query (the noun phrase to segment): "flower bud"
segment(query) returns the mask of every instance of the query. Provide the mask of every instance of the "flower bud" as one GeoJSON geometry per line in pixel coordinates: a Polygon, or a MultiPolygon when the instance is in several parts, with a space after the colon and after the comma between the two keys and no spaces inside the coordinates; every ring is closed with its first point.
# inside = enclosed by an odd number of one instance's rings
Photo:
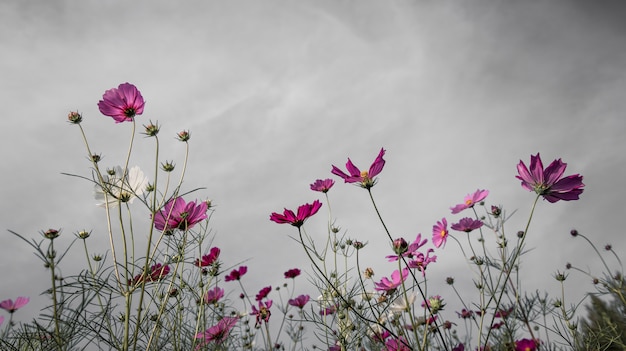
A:
{"type": "Polygon", "coordinates": [[[183,130],[177,134],[178,140],[182,141],[183,142],[187,142],[190,138],[190,133],[187,131],[183,130]]]}
{"type": "Polygon", "coordinates": [[[171,172],[174,170],[175,166],[175,164],[174,163],[170,161],[166,161],[166,162],[161,164],[163,171],[167,172],[171,172]]]}
{"type": "Polygon", "coordinates": [[[159,133],[160,127],[158,124],[153,124],[151,121],[148,125],[144,125],[145,130],[144,133],[146,135],[149,137],[153,137],[157,135],[159,133]]]}
{"type": "Polygon", "coordinates": [[[571,236],[575,237],[578,236],[579,233],[578,232],[576,229],[572,229],[570,232],[571,236]]]}
{"type": "Polygon", "coordinates": [[[555,275],[555,279],[560,282],[562,282],[566,280],[567,276],[565,274],[558,272],[555,275]]]}
{"type": "Polygon", "coordinates": [[[447,277],[446,279],[446,283],[450,285],[453,285],[454,283],[454,278],[452,277],[447,277]]]}
{"type": "Polygon", "coordinates": [[[612,246],[611,244],[607,244],[606,246],[605,244],[605,249],[606,251],[610,251],[612,250],[612,246]]]}
{"type": "Polygon", "coordinates": [[[520,238],[522,238],[524,235],[524,231],[518,231],[517,233],[517,237],[520,238]]]}
{"type": "Polygon", "coordinates": [[[393,241],[393,248],[394,252],[398,255],[401,255],[407,251],[408,247],[408,243],[402,238],[400,238],[393,241]]]}
{"type": "Polygon", "coordinates": [[[101,155],[97,154],[93,154],[90,156],[90,160],[94,163],[98,163],[102,158],[101,157],[101,155]]]}
{"type": "Polygon", "coordinates": [[[501,208],[497,206],[491,206],[491,214],[496,218],[498,218],[501,214],[501,208]]]}
{"type": "Polygon", "coordinates": [[[364,275],[366,279],[370,279],[373,275],[374,277],[374,272],[372,268],[369,267],[365,269],[364,274],[364,275]]]}
{"type": "Polygon", "coordinates": [[[48,230],[42,233],[45,238],[52,240],[56,238],[60,235],[60,231],[55,229],[48,229],[48,230]]]}
{"type": "Polygon", "coordinates": [[[78,238],[83,239],[83,240],[88,238],[90,235],[92,233],[85,230],[83,230],[78,232],[77,231],[76,235],[78,238]]]}
{"type": "Polygon", "coordinates": [[[82,117],[80,113],[72,111],[68,115],[68,121],[73,124],[80,124],[82,121],[82,117]]]}

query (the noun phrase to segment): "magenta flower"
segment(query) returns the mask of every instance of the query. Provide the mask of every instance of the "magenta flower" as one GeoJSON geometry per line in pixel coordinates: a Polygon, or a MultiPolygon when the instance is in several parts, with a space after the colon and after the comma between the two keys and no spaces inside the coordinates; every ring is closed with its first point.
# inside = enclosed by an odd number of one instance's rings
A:
{"type": "Polygon", "coordinates": [[[408,344],[405,338],[401,336],[398,339],[394,338],[390,338],[386,341],[385,346],[385,350],[388,351],[411,351],[411,349],[406,345],[408,344]]]}
{"type": "Polygon", "coordinates": [[[361,187],[368,189],[374,186],[376,182],[375,176],[377,176],[382,170],[385,164],[385,160],[383,158],[385,151],[382,147],[379,154],[370,167],[369,171],[362,171],[353,164],[349,158],[346,165],[349,175],[345,173],[333,164],[331,172],[336,175],[344,179],[345,183],[360,183],[361,187]]]}
{"type": "Polygon", "coordinates": [[[262,322],[268,323],[269,319],[270,319],[271,315],[270,309],[272,305],[272,300],[267,300],[266,302],[260,301],[258,301],[258,306],[259,306],[258,310],[255,306],[252,306],[252,310],[251,315],[255,315],[256,317],[256,322],[255,326],[259,326],[262,322]]]}
{"type": "Polygon", "coordinates": [[[163,231],[178,229],[185,231],[190,229],[196,224],[207,218],[207,202],[202,202],[198,203],[194,201],[187,203],[185,201],[182,197],[177,197],[167,202],[163,208],[154,215],[154,225],[156,229],[163,231]]]}
{"type": "Polygon", "coordinates": [[[241,277],[247,273],[247,266],[241,266],[237,269],[234,269],[234,270],[230,272],[230,274],[225,277],[225,281],[227,282],[229,281],[240,280],[241,277]]]}
{"type": "Polygon", "coordinates": [[[421,239],[421,233],[418,233],[415,240],[407,246],[404,245],[408,244],[402,238],[394,240],[394,249],[398,255],[392,255],[386,256],[389,262],[397,261],[399,258],[399,256],[409,257],[410,258],[418,254],[418,249],[425,245],[427,243],[427,239],[421,239]]]}
{"type": "Polygon", "coordinates": [[[256,296],[255,300],[257,301],[261,301],[262,299],[266,298],[271,291],[271,286],[267,286],[267,287],[262,288],[256,296]]]}
{"type": "Polygon", "coordinates": [[[380,291],[384,291],[389,294],[397,289],[407,277],[409,273],[408,268],[404,268],[401,274],[399,270],[395,270],[391,275],[391,280],[384,276],[379,283],[375,283],[375,290],[380,291]]]}
{"type": "Polygon", "coordinates": [[[289,305],[303,309],[310,299],[310,296],[308,295],[301,295],[293,299],[289,299],[288,302],[289,305]]]}
{"type": "Polygon", "coordinates": [[[475,220],[471,218],[466,217],[464,218],[463,218],[457,223],[451,225],[451,229],[458,231],[466,232],[468,233],[483,226],[483,222],[479,220],[475,220]]]}
{"type": "Polygon", "coordinates": [[[460,343],[451,350],[453,351],[465,351],[465,348],[463,343],[460,343]]]}
{"type": "Polygon", "coordinates": [[[432,248],[427,251],[426,255],[418,251],[414,256],[412,260],[408,262],[408,267],[414,269],[418,269],[422,274],[422,276],[425,276],[425,271],[428,265],[433,262],[436,262],[437,256],[435,255],[431,256],[429,255],[435,251],[432,248]]]}
{"type": "Polygon", "coordinates": [[[134,277],[132,280],[129,280],[129,285],[134,285],[143,281],[147,282],[158,281],[162,279],[169,274],[170,270],[170,266],[164,266],[159,263],[152,266],[148,272],[148,276],[145,279],[143,273],[134,277]]]}
{"type": "Polygon", "coordinates": [[[29,298],[21,296],[16,298],[15,302],[12,301],[12,299],[8,299],[1,302],[0,303],[0,308],[1,308],[7,311],[12,314],[13,313],[19,309],[25,306],[29,302],[29,298]]]}
{"type": "Polygon", "coordinates": [[[292,211],[285,208],[282,215],[275,212],[270,215],[270,220],[280,224],[288,223],[299,228],[304,224],[305,220],[312,216],[318,212],[322,205],[319,200],[315,200],[311,205],[307,203],[298,207],[297,215],[292,211]]]}
{"type": "Polygon", "coordinates": [[[488,196],[489,192],[488,190],[477,190],[475,193],[466,195],[464,199],[464,203],[455,206],[451,208],[452,214],[456,214],[468,208],[472,208],[475,204],[480,202],[484,200],[488,196]]]}
{"type": "Polygon", "coordinates": [[[238,320],[238,317],[227,317],[222,318],[216,325],[210,327],[205,331],[197,334],[194,338],[200,339],[204,339],[202,343],[197,346],[196,350],[200,348],[204,345],[210,342],[214,342],[220,344],[224,342],[229,335],[230,331],[236,324],[238,320]]]}
{"type": "Polygon", "coordinates": [[[314,183],[310,184],[310,186],[311,190],[326,193],[330,190],[334,184],[334,180],[330,179],[326,179],[322,180],[321,179],[317,179],[314,183]]]}
{"type": "Polygon", "coordinates": [[[213,289],[207,290],[206,294],[205,295],[205,302],[208,304],[214,304],[218,302],[224,295],[224,289],[218,288],[220,287],[216,287],[213,289]]]}
{"type": "Polygon", "coordinates": [[[322,308],[319,312],[319,314],[323,316],[326,316],[334,314],[337,310],[337,306],[333,305],[322,308]]]}
{"type": "Polygon", "coordinates": [[[548,167],[544,169],[539,153],[535,156],[531,155],[530,168],[529,170],[521,159],[517,167],[519,175],[515,177],[521,180],[522,187],[530,191],[534,191],[548,201],[552,203],[562,200],[567,201],[574,200],[578,200],[580,195],[583,191],[584,184],[582,182],[583,176],[578,174],[562,177],[567,165],[559,159],[552,162],[548,167]]]}
{"type": "Polygon", "coordinates": [[[106,91],[103,95],[103,99],[98,102],[98,106],[101,113],[104,115],[112,117],[115,121],[117,123],[128,121],[132,121],[135,116],[143,114],[144,105],[144,101],[142,96],[138,89],[132,84],[128,83],[124,83],[115,88],[106,91]]]}
{"type": "Polygon", "coordinates": [[[200,267],[204,267],[209,266],[216,262],[219,257],[221,250],[217,247],[212,247],[210,250],[209,254],[205,255],[203,255],[201,259],[196,259],[194,265],[200,267]]]}
{"type": "Polygon", "coordinates": [[[537,342],[531,339],[520,339],[522,340],[515,341],[515,351],[535,351],[537,347],[537,342]]]}
{"type": "Polygon", "coordinates": [[[447,222],[446,218],[442,218],[442,220],[437,222],[433,227],[432,234],[432,241],[434,245],[438,248],[445,244],[447,240],[449,233],[447,227],[447,222]]]}
{"type": "Polygon", "coordinates": [[[294,269],[290,269],[284,273],[285,279],[293,279],[300,275],[301,273],[300,269],[296,268],[292,268],[294,269]]]}

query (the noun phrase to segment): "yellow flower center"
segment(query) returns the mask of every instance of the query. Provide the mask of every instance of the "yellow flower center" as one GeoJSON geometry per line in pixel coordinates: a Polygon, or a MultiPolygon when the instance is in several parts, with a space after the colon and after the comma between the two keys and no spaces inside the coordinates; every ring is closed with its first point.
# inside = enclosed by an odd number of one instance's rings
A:
{"type": "Polygon", "coordinates": [[[364,170],[365,171],[361,171],[360,176],[365,179],[368,178],[368,171],[364,170]]]}
{"type": "Polygon", "coordinates": [[[469,199],[465,201],[465,204],[468,205],[472,204],[472,200],[470,199],[469,199]]]}
{"type": "Polygon", "coordinates": [[[445,230],[441,230],[440,235],[442,238],[446,236],[446,231],[445,230]]]}

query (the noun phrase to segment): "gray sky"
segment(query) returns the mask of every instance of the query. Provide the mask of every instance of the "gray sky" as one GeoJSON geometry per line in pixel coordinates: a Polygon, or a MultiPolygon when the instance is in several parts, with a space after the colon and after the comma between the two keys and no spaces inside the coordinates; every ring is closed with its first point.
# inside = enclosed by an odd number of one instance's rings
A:
{"type": "MultiPolygon", "coordinates": [[[[567,262],[596,270],[598,261],[581,241],[570,238],[568,231],[575,226],[601,246],[609,242],[622,254],[626,249],[620,230],[624,213],[626,154],[625,90],[626,86],[626,6],[617,1],[298,1],[133,1],[5,1],[0,4],[0,100],[4,108],[0,141],[3,200],[0,204],[0,226],[32,237],[50,227],[64,229],[65,243],[77,229],[94,229],[93,244],[106,243],[102,209],[95,206],[91,184],[59,173],[90,174],[78,129],[65,123],[68,111],[77,109],[85,116],[83,125],[95,150],[104,155],[103,166],[112,167],[122,162],[130,130],[129,124],[114,125],[112,119],[100,115],[96,105],[105,90],[127,81],[137,85],[147,102],[144,114],[136,119],[139,125],[158,120],[161,124],[162,158],[182,164],[183,147],[173,136],[183,128],[191,131],[191,156],[185,184],[186,188],[207,187],[196,196],[213,200],[217,207],[212,226],[227,265],[249,258],[250,293],[265,285],[282,283],[282,272],[293,267],[309,268],[300,248],[286,237],[296,234],[294,228],[269,222],[268,214],[321,198],[307,188],[314,179],[330,177],[331,163],[342,167],[348,156],[360,167],[368,168],[381,146],[387,148],[387,164],[373,192],[393,234],[412,240],[419,231],[429,237],[433,223],[445,216],[452,222],[461,217],[450,215],[449,208],[478,188],[491,190],[487,203],[519,210],[509,225],[512,234],[524,225],[533,198],[514,177],[518,161],[540,151],[546,164],[557,157],[568,163],[567,174],[583,173],[586,187],[580,202],[540,203],[527,243],[535,249],[525,257],[528,290],[557,287],[551,275],[567,262]]],[[[370,261],[379,279],[394,270],[375,247],[389,247],[364,190],[338,182],[330,193],[335,218],[349,236],[370,242],[370,261]]],[[[46,288],[46,272],[25,244],[5,233],[0,248],[0,300],[27,294],[34,299],[28,315],[48,302],[36,294],[46,288]]],[[[431,269],[431,291],[454,299],[442,280],[468,272],[455,244],[450,242],[431,269]]],[[[146,169],[152,160],[152,141],[138,137],[133,163],[146,169]]],[[[306,224],[310,235],[324,237],[325,217],[323,213],[306,224]]],[[[581,276],[577,288],[593,289],[581,276]]],[[[78,249],[73,260],[83,262],[78,249]]]]}

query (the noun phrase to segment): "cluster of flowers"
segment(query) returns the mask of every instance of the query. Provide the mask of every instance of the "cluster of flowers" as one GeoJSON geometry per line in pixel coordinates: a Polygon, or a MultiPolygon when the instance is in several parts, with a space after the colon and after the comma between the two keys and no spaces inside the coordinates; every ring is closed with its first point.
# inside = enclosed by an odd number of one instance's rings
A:
{"type": "MultiPolygon", "coordinates": [[[[452,231],[469,234],[492,226],[476,213],[475,205],[483,205],[489,194],[488,190],[479,189],[465,196],[461,203],[450,207],[451,214],[475,213],[455,220],[444,217],[433,225],[430,238],[418,233],[414,240],[392,237],[383,223],[392,250],[385,259],[397,265],[388,275],[374,281],[371,267],[359,272],[355,289],[348,289],[348,268],[343,276],[337,272],[337,263],[330,273],[317,265],[325,263],[326,249],[318,253],[314,244],[305,243],[303,226],[307,220],[317,214],[322,207],[322,201],[316,199],[293,210],[285,208],[282,212],[271,212],[269,220],[279,224],[289,224],[297,229],[300,241],[315,270],[311,277],[317,275],[321,296],[314,300],[307,294],[296,295],[293,286],[287,299],[271,296],[281,287],[264,286],[255,294],[247,294],[241,280],[248,272],[248,266],[242,265],[222,269],[221,248],[214,246],[203,252],[201,235],[192,238],[201,252],[189,262],[187,248],[191,243],[187,236],[210,219],[211,201],[185,200],[179,193],[180,184],[171,196],[162,195],[164,201],[156,201],[156,178],[153,184],[139,167],[117,166],[101,173],[98,167],[100,155],[91,153],[87,147],[96,175],[94,191],[98,206],[108,209],[130,205],[137,199],[149,208],[151,223],[147,254],[143,263],[137,264],[133,256],[124,251],[124,260],[116,258],[113,235],[109,228],[116,283],[111,290],[125,298],[124,332],[113,336],[124,340],[109,342],[124,350],[136,348],[139,330],[152,329],[146,350],[160,325],[195,322],[191,338],[192,349],[225,349],[232,348],[253,349],[257,334],[248,327],[249,319],[254,320],[255,330],[265,329],[266,334],[260,333],[267,349],[284,349],[278,337],[270,337],[269,323],[278,310],[284,316],[278,334],[286,320],[300,324],[289,333],[295,350],[299,341],[304,346],[303,321],[319,327],[329,350],[344,351],[357,344],[350,344],[352,338],[366,338],[370,350],[425,350],[430,343],[426,341],[428,334],[440,337],[439,347],[447,350],[462,351],[470,347],[469,341],[450,336],[445,341],[441,331],[452,329],[453,323],[444,319],[440,313],[446,304],[442,295],[425,295],[422,288],[427,283],[427,267],[438,262],[436,253],[445,248],[452,231]],[[147,321],[141,316],[145,296],[150,300],[146,305],[158,305],[157,312],[149,318],[155,327],[141,328],[137,325],[134,337],[129,321],[147,321]],[[240,310],[231,306],[226,288],[227,284],[239,286],[244,307],[240,310]],[[177,316],[163,323],[165,311],[181,311],[185,309],[192,312],[191,318],[177,316]],[[156,261],[162,240],[168,245],[166,259],[156,261]],[[166,309],[168,298],[175,298],[179,308],[166,309]],[[158,231],[160,235],[153,247],[152,230],[158,231]],[[296,309],[299,319],[294,319],[289,309],[296,309]],[[130,298],[134,291],[141,291],[140,298],[130,298]],[[183,303],[183,295],[194,302],[183,303]],[[355,302],[355,296],[361,294],[361,302],[355,302]],[[414,306],[421,299],[421,309],[414,306]],[[145,294],[146,286],[154,289],[145,294]],[[183,270],[191,265],[191,273],[183,270]]],[[[584,188],[581,174],[563,176],[567,165],[558,159],[544,167],[539,153],[531,156],[529,167],[522,161],[516,166],[521,186],[549,202],[578,200],[584,188]]],[[[139,90],[129,82],[105,92],[98,104],[101,113],[112,118],[117,123],[132,122],[134,135],[135,118],[144,112],[145,102],[139,90]]],[[[459,319],[473,321],[481,317],[478,337],[482,337],[483,318],[489,313],[492,319],[486,326],[487,331],[484,343],[478,342],[477,350],[488,350],[490,333],[505,327],[515,312],[516,305],[504,307],[500,302],[505,290],[505,284],[493,287],[489,302],[457,312],[459,319]]],[[[345,169],[332,165],[330,173],[371,193],[385,165],[385,149],[381,148],[368,170],[361,170],[348,158],[345,169]]],[[[336,256],[338,252],[347,258],[349,249],[357,253],[366,246],[362,241],[337,239],[338,228],[329,223],[329,235],[327,245],[336,256]]],[[[501,259],[499,282],[508,282],[512,269],[522,252],[525,230],[511,256],[501,259]]],[[[543,343],[527,326],[530,337],[516,337],[510,345],[516,350],[535,351],[543,343]]],[[[336,183],[333,179],[316,179],[310,186],[311,190],[326,196],[336,183]]],[[[25,296],[0,302],[0,307],[12,314],[30,301],[25,296]]],[[[297,267],[284,271],[284,278],[293,282],[302,272],[297,267]]],[[[145,135],[156,136],[160,126],[151,123],[145,126],[145,135]]],[[[68,116],[69,123],[80,125],[83,117],[77,112],[71,112],[68,116]]],[[[491,205],[489,218],[500,218],[503,208],[491,205]]],[[[188,130],[177,133],[178,140],[186,143],[191,138],[188,130]]],[[[171,161],[160,164],[163,171],[170,172],[175,168],[171,161]]],[[[58,230],[43,234],[51,241],[59,235],[58,230]]],[[[53,254],[51,267],[54,293],[55,270],[53,254]]],[[[89,231],[77,234],[80,239],[89,238],[89,231]]],[[[62,342],[57,322],[56,342],[62,342]]],[[[473,256],[475,265],[480,265],[478,258],[473,256]]],[[[53,320],[59,319],[55,308],[53,320]]],[[[99,301],[101,307],[111,303],[99,301]]],[[[125,251],[127,243],[122,230],[125,251]]],[[[5,318],[0,316],[0,326],[5,318]]]]}

